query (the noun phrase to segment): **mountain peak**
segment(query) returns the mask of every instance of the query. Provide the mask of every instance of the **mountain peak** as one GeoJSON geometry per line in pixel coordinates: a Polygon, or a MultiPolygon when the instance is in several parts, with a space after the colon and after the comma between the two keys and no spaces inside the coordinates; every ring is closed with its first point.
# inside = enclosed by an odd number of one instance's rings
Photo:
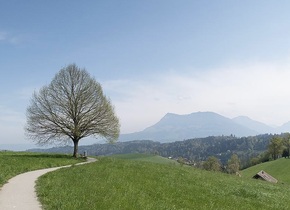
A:
{"type": "Polygon", "coordinates": [[[239,116],[234,118],[232,119],[234,120],[253,120],[247,116],[239,116]]]}
{"type": "Polygon", "coordinates": [[[178,114],[172,113],[168,113],[163,117],[167,117],[178,116],[178,114]]]}
{"type": "Polygon", "coordinates": [[[153,125],[147,128],[142,131],[130,134],[122,134],[120,140],[126,141],[133,140],[151,140],[164,142],[177,141],[194,138],[198,138],[210,136],[230,135],[232,134],[238,136],[247,136],[259,134],[257,132],[244,126],[239,124],[228,118],[213,112],[195,112],[190,114],[180,115],[172,113],[167,113],[160,121],[153,125]]]}
{"type": "Polygon", "coordinates": [[[259,133],[271,133],[275,130],[273,128],[263,123],[253,120],[250,118],[246,116],[238,116],[238,117],[231,119],[235,122],[243,126],[253,128],[251,129],[255,130],[259,133]]]}

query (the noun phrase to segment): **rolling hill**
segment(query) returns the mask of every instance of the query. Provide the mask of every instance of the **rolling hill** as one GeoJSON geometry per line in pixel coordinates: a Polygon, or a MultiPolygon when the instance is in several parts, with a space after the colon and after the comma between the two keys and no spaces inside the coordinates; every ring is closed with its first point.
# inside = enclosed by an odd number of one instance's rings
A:
{"type": "Polygon", "coordinates": [[[100,158],[98,162],[78,167],[67,168],[42,176],[37,183],[37,189],[40,200],[47,209],[205,209],[243,209],[247,210],[266,209],[290,209],[289,201],[290,191],[289,186],[280,184],[273,184],[244,177],[202,170],[190,167],[183,167],[173,164],[162,164],[144,160],[150,158],[149,156],[129,154],[118,158],[108,157],[100,158]]]}
{"type": "Polygon", "coordinates": [[[250,178],[258,172],[262,170],[266,172],[278,180],[278,183],[282,183],[285,184],[290,185],[290,159],[286,158],[281,158],[274,161],[271,161],[259,164],[246,169],[241,172],[242,176],[246,178],[250,178]]]}

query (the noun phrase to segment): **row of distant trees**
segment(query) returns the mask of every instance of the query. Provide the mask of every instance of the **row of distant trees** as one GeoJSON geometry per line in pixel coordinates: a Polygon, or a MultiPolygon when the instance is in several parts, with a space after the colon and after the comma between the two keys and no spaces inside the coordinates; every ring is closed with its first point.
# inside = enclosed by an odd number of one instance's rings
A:
{"type": "MultiPolygon", "coordinates": [[[[268,150],[257,157],[252,158],[251,163],[253,165],[254,165],[271,160],[275,160],[282,157],[289,158],[290,154],[290,133],[286,133],[281,136],[282,135],[274,135],[270,141],[268,146],[268,150]]],[[[232,174],[239,172],[241,164],[241,162],[237,154],[233,154],[224,167],[221,162],[217,157],[213,156],[208,157],[208,159],[198,166],[202,168],[209,171],[221,171],[226,172],[232,174]]]]}
{"type": "Polygon", "coordinates": [[[289,158],[290,154],[290,133],[285,133],[282,135],[274,135],[271,139],[268,146],[267,151],[266,151],[258,156],[251,159],[251,165],[255,165],[260,163],[269,161],[270,160],[275,160],[282,157],[289,158]]]}
{"type": "Polygon", "coordinates": [[[290,143],[290,133],[285,133],[283,137],[279,136],[275,136],[272,138],[268,147],[268,151],[271,156],[274,160],[282,156],[283,157],[288,157],[289,159],[290,143]]]}
{"type": "Polygon", "coordinates": [[[191,162],[184,158],[180,157],[176,160],[182,165],[184,165],[185,164],[194,166],[198,168],[204,169],[209,171],[224,172],[231,174],[235,174],[239,172],[241,166],[241,162],[237,154],[233,154],[229,160],[228,159],[227,164],[223,165],[221,161],[217,157],[213,156],[209,156],[206,161],[203,161],[192,164],[191,162]]]}
{"type": "Polygon", "coordinates": [[[206,170],[211,171],[221,171],[226,172],[230,174],[234,174],[240,171],[240,160],[237,154],[233,154],[225,166],[223,166],[219,159],[213,156],[208,157],[208,159],[199,166],[206,170]]]}

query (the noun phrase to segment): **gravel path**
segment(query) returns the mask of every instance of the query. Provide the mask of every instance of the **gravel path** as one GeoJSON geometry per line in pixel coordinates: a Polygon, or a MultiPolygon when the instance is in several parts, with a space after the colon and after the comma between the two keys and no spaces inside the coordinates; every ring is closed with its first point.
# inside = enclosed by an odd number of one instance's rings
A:
{"type": "MultiPolygon", "coordinates": [[[[21,174],[14,177],[9,180],[0,190],[0,210],[8,210],[12,209],[21,210],[42,210],[41,205],[38,200],[36,195],[35,188],[35,182],[37,178],[46,173],[62,168],[66,167],[70,167],[72,165],[67,165],[69,166],[64,166],[51,168],[32,171],[21,174]]],[[[80,163],[75,165],[80,165],[90,163],[97,160],[93,158],[88,158],[86,162],[80,163]]]]}

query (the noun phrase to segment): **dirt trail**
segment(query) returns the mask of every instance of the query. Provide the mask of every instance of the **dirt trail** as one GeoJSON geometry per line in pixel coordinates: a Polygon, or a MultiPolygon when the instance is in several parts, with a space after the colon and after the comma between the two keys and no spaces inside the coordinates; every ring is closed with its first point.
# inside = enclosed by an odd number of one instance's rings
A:
{"type": "MultiPolygon", "coordinates": [[[[66,167],[70,167],[72,165],[67,165],[69,166],[64,166],[51,168],[32,171],[21,174],[14,177],[9,180],[0,190],[0,210],[11,210],[9,209],[18,210],[42,210],[41,205],[38,200],[36,195],[35,188],[35,182],[37,178],[46,173],[62,168],[66,167]]],[[[93,158],[88,158],[86,162],[80,163],[75,165],[80,165],[90,163],[97,160],[93,158]]]]}

